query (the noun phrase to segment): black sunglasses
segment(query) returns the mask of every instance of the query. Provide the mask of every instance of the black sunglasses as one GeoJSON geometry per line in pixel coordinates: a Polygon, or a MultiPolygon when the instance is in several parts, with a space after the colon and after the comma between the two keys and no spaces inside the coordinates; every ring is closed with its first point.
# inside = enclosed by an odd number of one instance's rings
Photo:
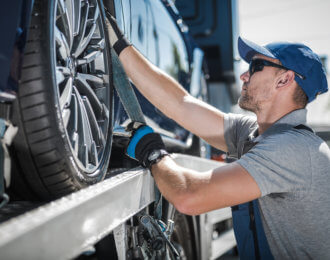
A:
{"type": "MultiPolygon", "coordinates": [[[[249,66],[249,70],[250,78],[255,72],[262,71],[264,67],[265,66],[269,66],[279,68],[286,70],[291,70],[283,66],[272,62],[267,60],[261,59],[254,59],[250,62],[249,66]]],[[[305,78],[306,77],[292,70],[297,76],[304,80],[305,78]]]]}

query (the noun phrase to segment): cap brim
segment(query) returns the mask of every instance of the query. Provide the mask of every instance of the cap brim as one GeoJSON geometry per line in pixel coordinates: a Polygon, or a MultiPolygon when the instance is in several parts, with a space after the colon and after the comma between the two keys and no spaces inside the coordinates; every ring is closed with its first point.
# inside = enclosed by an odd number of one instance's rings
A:
{"type": "Polygon", "coordinates": [[[248,63],[250,63],[250,62],[255,55],[258,54],[264,55],[268,57],[276,59],[276,57],[266,48],[258,45],[248,40],[247,40],[240,37],[238,39],[238,50],[240,55],[242,59],[248,63]]]}

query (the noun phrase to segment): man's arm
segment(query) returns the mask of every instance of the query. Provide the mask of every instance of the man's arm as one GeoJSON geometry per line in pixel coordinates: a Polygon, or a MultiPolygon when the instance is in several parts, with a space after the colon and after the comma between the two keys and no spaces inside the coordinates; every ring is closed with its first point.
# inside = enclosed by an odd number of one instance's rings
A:
{"type": "Polygon", "coordinates": [[[200,137],[213,146],[223,151],[227,151],[227,147],[224,136],[224,114],[215,108],[191,96],[179,83],[152,64],[145,58],[133,47],[129,46],[121,52],[119,57],[127,74],[141,93],[154,105],[159,109],[167,116],[172,119],[191,132],[200,137]]]}
{"type": "Polygon", "coordinates": [[[180,212],[191,215],[196,215],[216,209],[239,204],[255,199],[261,196],[261,192],[257,184],[250,174],[241,166],[236,162],[205,172],[198,172],[185,168],[179,166],[170,158],[165,150],[165,146],[160,135],[154,132],[152,128],[146,125],[139,125],[132,122],[128,127],[132,132],[132,136],[130,141],[126,150],[127,155],[136,160],[143,166],[150,169],[160,191],[168,201],[172,203],[180,212]]]}
{"type": "Polygon", "coordinates": [[[174,205],[176,209],[185,214],[192,215],[196,215],[217,209],[236,205],[250,201],[260,197],[261,192],[256,182],[246,170],[237,163],[233,163],[205,172],[198,172],[178,166],[170,157],[163,157],[161,161],[151,167],[152,173],[159,189],[165,198],[174,205]]]}
{"type": "Polygon", "coordinates": [[[193,97],[176,81],[153,65],[136,50],[127,40],[119,28],[115,20],[106,9],[106,17],[107,15],[106,25],[109,35],[110,42],[121,61],[127,74],[141,93],[155,106],[163,112],[167,116],[171,118],[182,126],[196,135],[202,138],[213,146],[224,151],[228,151],[224,136],[224,129],[223,125],[224,119],[224,114],[215,108],[193,97]]]}

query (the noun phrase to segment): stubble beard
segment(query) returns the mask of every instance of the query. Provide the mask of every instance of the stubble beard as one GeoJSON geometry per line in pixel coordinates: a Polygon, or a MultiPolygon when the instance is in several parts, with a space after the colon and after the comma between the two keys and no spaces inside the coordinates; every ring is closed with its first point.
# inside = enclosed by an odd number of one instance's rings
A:
{"type": "Polygon", "coordinates": [[[239,107],[245,110],[253,112],[252,110],[251,103],[251,97],[246,94],[245,95],[241,95],[238,101],[238,103],[239,107]]]}
{"type": "Polygon", "coordinates": [[[245,110],[255,113],[258,111],[258,105],[255,101],[252,95],[249,94],[248,91],[249,90],[247,86],[247,90],[243,92],[239,98],[238,103],[239,107],[245,110]]]}

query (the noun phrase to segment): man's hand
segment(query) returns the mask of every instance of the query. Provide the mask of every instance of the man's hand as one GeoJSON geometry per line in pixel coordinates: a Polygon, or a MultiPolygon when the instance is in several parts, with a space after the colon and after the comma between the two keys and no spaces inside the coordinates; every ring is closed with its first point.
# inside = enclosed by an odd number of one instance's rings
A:
{"type": "Polygon", "coordinates": [[[132,158],[138,161],[143,166],[150,169],[151,166],[160,160],[160,159],[168,154],[165,149],[165,146],[162,140],[160,135],[154,132],[152,128],[144,124],[142,124],[137,122],[133,122],[128,125],[127,130],[132,132],[132,136],[126,151],[127,155],[132,158]]]}
{"type": "Polygon", "coordinates": [[[108,10],[105,10],[106,18],[107,16],[106,22],[106,26],[108,30],[110,43],[119,57],[120,53],[127,47],[132,45],[131,44],[125,37],[123,33],[118,26],[116,21],[114,17],[112,16],[108,10]]]}

